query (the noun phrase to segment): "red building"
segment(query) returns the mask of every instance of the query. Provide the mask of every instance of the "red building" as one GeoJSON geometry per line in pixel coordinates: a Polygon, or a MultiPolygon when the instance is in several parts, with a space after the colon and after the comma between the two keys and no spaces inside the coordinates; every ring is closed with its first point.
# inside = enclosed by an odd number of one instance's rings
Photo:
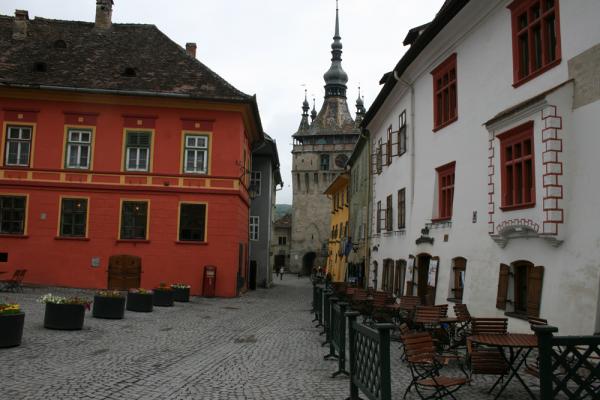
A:
{"type": "Polygon", "coordinates": [[[192,293],[201,295],[204,265],[217,266],[216,295],[230,297],[244,290],[247,275],[249,200],[247,188],[252,144],[264,138],[255,98],[239,91],[195,59],[195,44],[179,47],[153,25],[111,24],[112,0],[97,0],[96,23],[37,19],[29,20],[27,11],[17,11],[14,17],[0,16],[0,201],[0,257],[2,270],[27,269],[26,283],[90,288],[153,287],[161,282],[192,284],[192,293]]]}

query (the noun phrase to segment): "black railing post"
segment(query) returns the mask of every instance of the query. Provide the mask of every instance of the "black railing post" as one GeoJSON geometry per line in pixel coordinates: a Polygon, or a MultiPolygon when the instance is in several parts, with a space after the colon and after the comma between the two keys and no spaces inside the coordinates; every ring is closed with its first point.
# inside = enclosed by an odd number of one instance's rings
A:
{"type": "MultiPolygon", "coordinates": [[[[340,374],[350,375],[345,369],[346,353],[345,347],[346,337],[346,316],[345,314],[348,303],[342,302],[338,302],[337,307],[339,308],[339,312],[336,311],[335,315],[336,319],[335,324],[336,329],[332,331],[334,336],[331,342],[335,341],[337,345],[338,349],[338,370],[331,377],[335,377],[340,374]]],[[[332,315],[332,323],[334,317],[332,315]]]]}
{"type": "Polygon", "coordinates": [[[332,294],[330,290],[323,290],[323,319],[322,321],[324,329],[320,334],[322,335],[325,334],[327,339],[322,344],[323,347],[330,342],[330,336],[329,332],[330,328],[330,317],[331,313],[330,298],[332,294]]]}
{"type": "Polygon", "coordinates": [[[348,400],[359,400],[359,391],[354,381],[354,375],[356,371],[356,348],[355,325],[357,318],[361,313],[354,311],[350,311],[345,314],[348,318],[349,335],[350,369],[350,396],[348,400]]]}
{"type": "Polygon", "coordinates": [[[375,328],[378,329],[380,341],[379,346],[380,356],[380,363],[381,383],[380,392],[382,400],[391,400],[391,380],[390,357],[390,331],[393,327],[394,324],[384,323],[382,324],[375,324],[375,328]]]}
{"type": "Polygon", "coordinates": [[[326,340],[323,345],[329,344],[329,353],[323,359],[337,358],[338,356],[335,351],[335,342],[334,344],[335,336],[335,324],[337,323],[336,316],[334,310],[334,306],[338,300],[337,298],[332,296],[331,292],[329,292],[329,296],[326,295],[326,305],[329,310],[329,313],[326,312],[325,328],[326,340]]]}
{"type": "Polygon", "coordinates": [[[316,302],[317,296],[317,289],[316,282],[313,281],[312,283],[313,287],[313,297],[311,307],[312,305],[312,312],[315,313],[315,320],[313,320],[313,322],[316,321],[316,314],[317,300],[316,302]]]}
{"type": "Polygon", "coordinates": [[[538,340],[540,387],[540,399],[549,399],[553,398],[553,383],[552,352],[552,347],[553,333],[558,332],[558,328],[551,326],[539,325],[531,326],[535,333],[536,333],[538,340]]]}
{"type": "Polygon", "coordinates": [[[319,286],[317,286],[317,306],[316,311],[317,323],[316,327],[322,327],[323,325],[323,288],[319,286]]]}

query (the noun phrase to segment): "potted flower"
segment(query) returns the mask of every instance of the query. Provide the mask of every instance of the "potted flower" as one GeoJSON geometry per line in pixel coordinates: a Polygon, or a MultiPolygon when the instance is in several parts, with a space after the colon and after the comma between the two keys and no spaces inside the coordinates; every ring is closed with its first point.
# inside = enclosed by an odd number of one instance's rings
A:
{"type": "Polygon", "coordinates": [[[0,303],[0,347],[8,347],[19,346],[21,342],[23,330],[25,314],[20,310],[20,306],[17,304],[8,304],[0,303]]]}
{"type": "Polygon", "coordinates": [[[81,330],[83,326],[85,311],[90,309],[91,301],[78,297],[71,297],[55,296],[51,294],[46,294],[39,299],[40,303],[45,303],[44,327],[48,329],[71,330],[81,330]]]}
{"type": "Polygon", "coordinates": [[[190,292],[190,285],[185,284],[181,283],[176,283],[171,285],[171,287],[173,290],[173,295],[174,301],[181,302],[189,302],[190,292]]]}
{"type": "Polygon", "coordinates": [[[143,312],[153,312],[153,291],[141,288],[137,289],[130,289],[127,295],[127,302],[126,309],[130,311],[143,312]]]}
{"type": "Polygon", "coordinates": [[[98,291],[94,297],[92,316],[96,318],[121,319],[124,317],[125,303],[125,297],[122,292],[114,290],[108,290],[104,291],[98,291]]]}
{"type": "Polygon", "coordinates": [[[169,286],[164,283],[160,283],[159,287],[156,287],[154,290],[153,304],[156,306],[169,307],[173,306],[173,289],[169,286]]]}

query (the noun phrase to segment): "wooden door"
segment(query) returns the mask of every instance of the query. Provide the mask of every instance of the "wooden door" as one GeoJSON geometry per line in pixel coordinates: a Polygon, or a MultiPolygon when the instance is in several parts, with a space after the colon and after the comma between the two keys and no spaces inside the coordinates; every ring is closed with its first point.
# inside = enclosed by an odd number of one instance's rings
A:
{"type": "Polygon", "coordinates": [[[418,279],[417,284],[417,296],[419,296],[422,305],[428,305],[432,304],[428,291],[429,264],[431,258],[428,254],[418,255],[417,262],[418,279]]]}
{"type": "Polygon", "coordinates": [[[141,258],[136,256],[128,255],[114,255],[109,258],[108,277],[108,289],[117,290],[127,290],[131,288],[139,288],[141,281],[141,258]]]}

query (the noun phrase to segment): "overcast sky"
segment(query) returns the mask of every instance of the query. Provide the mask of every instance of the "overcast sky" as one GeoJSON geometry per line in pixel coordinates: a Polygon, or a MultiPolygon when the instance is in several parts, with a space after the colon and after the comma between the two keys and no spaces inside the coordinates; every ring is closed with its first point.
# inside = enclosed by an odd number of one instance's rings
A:
{"type": "MultiPolygon", "coordinates": [[[[323,99],[324,87],[323,75],[330,65],[330,54],[335,18],[335,0],[114,0],[113,22],[154,24],[182,47],[187,42],[197,42],[197,58],[237,88],[248,94],[256,94],[264,128],[267,133],[276,139],[285,188],[277,193],[277,202],[291,204],[291,135],[298,129],[305,84],[310,98],[315,97],[318,111],[323,99]]],[[[410,28],[430,21],[442,5],[443,0],[340,0],[340,31],[343,45],[342,64],[349,77],[347,96],[350,109],[354,113],[359,83],[367,109],[379,91],[379,80],[384,73],[391,70],[405,51],[402,41],[410,28]]],[[[28,9],[30,18],[39,17],[72,20],[94,21],[96,0],[0,0],[0,14],[13,15],[15,9],[28,9]]]]}

